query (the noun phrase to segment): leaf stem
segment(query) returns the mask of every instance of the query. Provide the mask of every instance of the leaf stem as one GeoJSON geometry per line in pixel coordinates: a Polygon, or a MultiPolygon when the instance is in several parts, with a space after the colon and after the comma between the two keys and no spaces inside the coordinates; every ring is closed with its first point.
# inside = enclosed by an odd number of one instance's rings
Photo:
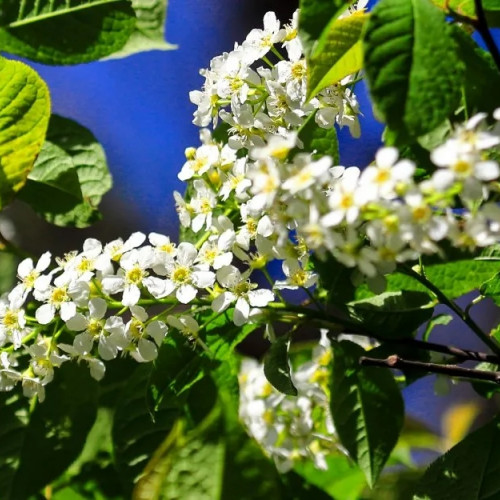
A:
{"type": "Polygon", "coordinates": [[[500,385],[500,372],[492,372],[461,367],[454,365],[441,365],[433,363],[406,360],[396,355],[392,355],[384,359],[372,358],[363,356],[359,360],[360,365],[365,366],[387,367],[392,369],[411,370],[421,370],[432,373],[443,374],[453,377],[458,377],[470,379],[490,381],[500,385]]]}

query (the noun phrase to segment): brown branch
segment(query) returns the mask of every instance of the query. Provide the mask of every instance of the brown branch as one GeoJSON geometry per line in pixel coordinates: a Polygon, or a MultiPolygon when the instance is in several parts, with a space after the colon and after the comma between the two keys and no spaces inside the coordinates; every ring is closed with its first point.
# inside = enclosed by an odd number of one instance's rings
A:
{"type": "Polygon", "coordinates": [[[411,370],[418,370],[425,371],[430,373],[443,374],[453,377],[458,377],[471,379],[488,381],[500,384],[500,372],[491,372],[461,367],[454,365],[442,365],[431,363],[407,360],[401,358],[397,355],[391,355],[385,359],[373,358],[363,356],[359,359],[359,363],[364,366],[388,367],[392,369],[411,370]]]}
{"type": "Polygon", "coordinates": [[[493,58],[498,69],[500,70],[500,53],[492,36],[487,23],[486,17],[481,0],[474,0],[475,8],[477,19],[476,27],[478,31],[483,39],[489,51],[493,58]]]}

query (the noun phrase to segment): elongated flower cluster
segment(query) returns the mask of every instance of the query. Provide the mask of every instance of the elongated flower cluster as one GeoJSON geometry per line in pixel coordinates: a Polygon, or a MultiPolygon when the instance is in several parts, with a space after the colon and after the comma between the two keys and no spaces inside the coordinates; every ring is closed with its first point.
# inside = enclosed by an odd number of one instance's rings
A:
{"type": "MultiPolygon", "coordinates": [[[[356,98],[350,89],[341,84],[329,87],[307,102],[307,67],[296,31],[296,15],[290,25],[282,28],[272,12],[265,15],[263,30],[253,30],[242,45],[211,61],[210,69],[202,72],[206,79],[203,90],[192,93],[191,98],[198,105],[194,122],[204,127],[220,118],[230,125],[226,142],[220,140],[220,131],[201,130],[202,147],[187,149],[187,161],[178,176],[189,183],[186,199],[176,194],[181,224],[195,232],[209,228],[216,214],[225,213],[231,219],[236,236],[233,253],[252,267],[262,266],[274,258],[282,259],[285,278],[276,285],[291,288],[313,285],[315,277],[306,270],[309,253],[313,251],[321,255],[333,254],[337,260],[354,269],[376,286],[383,274],[393,271],[397,263],[415,259],[422,254],[440,253],[441,243],[447,240],[457,247],[471,249],[488,246],[500,239],[500,209],[496,203],[500,170],[496,159],[500,126],[487,127],[485,114],[477,114],[462,126],[451,128],[446,142],[429,153],[435,172],[420,181],[416,180],[417,164],[407,159],[400,159],[397,149],[388,147],[378,151],[373,164],[364,169],[334,165],[329,156],[317,157],[314,151],[302,151],[301,131],[305,121],[313,119],[320,128],[348,124],[356,136],[359,131],[356,98]],[[290,60],[283,60],[280,50],[284,48],[290,60]],[[278,61],[274,64],[267,58],[277,54],[278,61]]],[[[500,109],[494,116],[500,119],[500,109]]]]}
{"type": "Polygon", "coordinates": [[[323,335],[319,343],[313,350],[311,360],[303,363],[292,371],[292,379],[298,392],[297,396],[287,396],[273,388],[264,375],[263,366],[254,360],[247,359],[242,362],[240,373],[240,417],[251,435],[274,461],[279,471],[286,472],[292,468],[297,461],[312,460],[318,469],[327,469],[326,456],[340,449],[338,443],[330,413],[327,386],[332,355],[329,341],[323,335]]]}

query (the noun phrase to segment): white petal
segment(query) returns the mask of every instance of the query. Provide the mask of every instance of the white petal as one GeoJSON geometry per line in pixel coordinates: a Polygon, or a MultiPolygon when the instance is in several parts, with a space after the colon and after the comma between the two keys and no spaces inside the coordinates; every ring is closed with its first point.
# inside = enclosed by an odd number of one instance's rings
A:
{"type": "Polygon", "coordinates": [[[81,355],[85,355],[89,353],[92,349],[94,341],[92,336],[88,332],[84,332],[75,336],[74,340],[73,345],[76,351],[81,355]]]}
{"type": "Polygon", "coordinates": [[[248,293],[249,302],[251,306],[256,307],[264,307],[274,300],[274,295],[272,291],[267,289],[259,289],[257,290],[253,290],[248,293]]]}
{"type": "Polygon", "coordinates": [[[60,309],[60,314],[62,320],[63,318],[63,321],[67,321],[73,317],[76,313],[76,304],[73,302],[64,302],[63,304],[62,302],[60,309]]]}
{"type": "Polygon", "coordinates": [[[49,323],[53,320],[55,312],[55,307],[50,304],[44,304],[38,308],[35,315],[38,323],[44,325],[49,323]]]}
{"type": "Polygon", "coordinates": [[[241,326],[247,322],[250,311],[249,303],[243,298],[241,297],[237,300],[234,312],[233,321],[236,326],[241,326]]]}
{"type": "Polygon", "coordinates": [[[167,285],[169,284],[166,279],[162,279],[155,277],[148,277],[143,280],[143,284],[151,294],[154,297],[159,299],[165,297],[171,293],[174,288],[172,283],[170,281],[170,286],[167,285]]]}
{"type": "Polygon", "coordinates": [[[167,333],[168,329],[167,325],[162,321],[152,321],[146,329],[147,334],[153,338],[158,346],[161,344],[167,333]]]}
{"type": "Polygon", "coordinates": [[[498,166],[497,162],[493,161],[483,161],[475,164],[475,175],[479,180],[486,181],[490,181],[494,180],[498,178],[500,174],[499,166],[498,166]]]}
{"type": "Polygon", "coordinates": [[[122,291],[125,283],[123,278],[120,276],[108,276],[103,278],[101,283],[103,291],[108,294],[112,295],[122,291]]]}
{"type": "Polygon", "coordinates": [[[104,377],[105,371],[105,367],[104,363],[100,360],[94,358],[90,358],[88,361],[91,375],[95,380],[99,381],[104,377]]]}
{"type": "Polygon", "coordinates": [[[181,242],[178,247],[177,260],[180,265],[185,266],[189,266],[193,263],[196,258],[198,254],[197,250],[196,250],[195,246],[190,243],[186,242],[181,242]]]}
{"type": "Polygon", "coordinates": [[[88,322],[86,318],[80,313],[78,313],[75,315],[66,322],[66,326],[71,330],[76,331],[82,331],[86,329],[88,324],[88,322]]]}
{"type": "Polygon", "coordinates": [[[132,314],[135,318],[144,323],[148,319],[148,315],[144,307],[135,305],[134,305],[130,307],[131,314],[132,314]]]}
{"type": "Polygon", "coordinates": [[[191,285],[181,285],[183,286],[179,287],[176,293],[176,296],[180,303],[187,304],[190,302],[195,298],[197,294],[197,290],[191,285]]]}
{"type": "Polygon", "coordinates": [[[116,358],[118,352],[118,348],[116,344],[112,341],[112,336],[107,337],[102,337],[98,345],[98,349],[99,355],[103,360],[110,360],[116,358]]]}
{"type": "Polygon", "coordinates": [[[94,298],[90,300],[88,305],[90,314],[91,317],[95,319],[102,319],[105,314],[107,309],[107,305],[106,301],[102,298],[94,298]]]}
{"type": "Polygon", "coordinates": [[[379,167],[391,167],[397,161],[399,154],[398,150],[393,147],[385,147],[378,150],[375,157],[376,163],[379,167]]]}
{"type": "Polygon", "coordinates": [[[209,287],[213,285],[215,280],[215,273],[208,271],[198,271],[192,273],[192,280],[195,286],[199,288],[205,288],[209,287]]]}
{"type": "Polygon", "coordinates": [[[135,305],[139,300],[141,294],[139,288],[135,285],[127,285],[124,290],[122,300],[122,304],[129,307],[135,305]]]}
{"type": "Polygon", "coordinates": [[[231,303],[235,302],[236,296],[231,292],[223,292],[214,299],[211,305],[213,311],[217,312],[221,312],[227,309],[231,303]]]}
{"type": "Polygon", "coordinates": [[[143,360],[147,362],[154,360],[158,356],[158,351],[156,345],[152,342],[148,340],[144,339],[140,339],[138,343],[138,351],[143,360]]]}

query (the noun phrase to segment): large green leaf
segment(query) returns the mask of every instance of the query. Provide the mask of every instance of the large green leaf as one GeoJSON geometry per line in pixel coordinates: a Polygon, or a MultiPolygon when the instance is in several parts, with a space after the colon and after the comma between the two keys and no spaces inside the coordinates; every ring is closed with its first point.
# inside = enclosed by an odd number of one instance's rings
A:
{"type": "Polygon", "coordinates": [[[408,337],[424,322],[432,316],[434,304],[427,293],[418,291],[401,291],[387,292],[368,298],[347,303],[351,316],[370,332],[385,338],[398,337],[408,337]]]}
{"type": "Polygon", "coordinates": [[[97,383],[90,377],[87,366],[67,362],[58,370],[53,381],[48,385],[45,402],[38,404],[33,412],[29,412],[29,402],[24,397],[13,394],[2,395],[0,407],[0,490],[2,494],[2,500],[17,500],[27,498],[62,473],[78,455],[84,446],[87,434],[92,426],[96,416],[98,390],[97,383]]]}
{"type": "Polygon", "coordinates": [[[21,62],[13,61],[0,57],[0,210],[8,203],[17,191],[22,188],[40,150],[45,137],[50,114],[50,96],[46,85],[36,72],[21,62]]]}
{"type": "Polygon", "coordinates": [[[401,394],[392,374],[389,370],[372,367],[363,367],[359,365],[359,358],[365,354],[365,350],[353,343],[344,341],[333,343],[334,355],[334,364],[331,383],[331,408],[335,427],[341,442],[352,458],[362,469],[370,486],[374,485],[398,439],[403,424],[404,414],[404,404],[401,394]]]}
{"type": "Polygon", "coordinates": [[[400,136],[416,137],[431,131],[455,111],[458,106],[461,94],[462,66],[458,58],[454,41],[443,13],[428,0],[381,0],[374,8],[367,23],[364,38],[364,62],[370,90],[375,106],[392,130],[397,130],[400,136]]]}
{"type": "MultiPolygon", "coordinates": [[[[474,20],[477,19],[474,0],[432,0],[434,4],[441,8],[447,13],[451,13],[453,12],[461,16],[468,17],[474,20]]],[[[500,16],[498,15],[500,11],[500,3],[496,0],[481,0],[484,12],[489,26],[492,27],[498,27],[500,24],[500,16]]]]}
{"type": "Polygon", "coordinates": [[[413,500],[492,500],[500,498],[500,421],[496,417],[493,421],[468,436],[445,454],[432,463],[420,480],[413,500]]]}
{"type": "Polygon", "coordinates": [[[16,0],[3,1],[0,17],[0,44],[2,50],[48,64],[74,64],[92,61],[111,54],[121,49],[134,31],[136,20],[135,12],[128,0],[82,0],[62,1],[45,0],[20,2],[16,0]]]}
{"type": "Polygon", "coordinates": [[[117,52],[113,53],[109,58],[115,58],[124,57],[139,52],[154,50],[171,50],[177,47],[165,41],[165,25],[168,0],[132,0],[132,5],[137,17],[135,28],[123,48],[117,52]]]}
{"type": "Polygon", "coordinates": [[[340,19],[333,19],[325,29],[316,47],[307,59],[308,67],[308,98],[312,98],[320,91],[326,87],[338,82],[347,76],[356,72],[362,68],[362,54],[361,33],[368,15],[361,12],[356,12],[351,15],[340,19]]]}
{"type": "Polygon", "coordinates": [[[264,372],[267,379],[276,389],[285,394],[296,396],[297,394],[297,390],[294,385],[291,376],[290,366],[288,354],[290,343],[290,335],[283,335],[275,340],[271,345],[266,355],[264,362],[264,372]]]}
{"type": "Polygon", "coordinates": [[[86,227],[100,218],[97,207],[102,197],[110,188],[112,183],[103,149],[89,130],[71,120],[53,115],[50,121],[46,142],[25,187],[20,193],[20,197],[49,222],[62,226],[86,227]]]}

